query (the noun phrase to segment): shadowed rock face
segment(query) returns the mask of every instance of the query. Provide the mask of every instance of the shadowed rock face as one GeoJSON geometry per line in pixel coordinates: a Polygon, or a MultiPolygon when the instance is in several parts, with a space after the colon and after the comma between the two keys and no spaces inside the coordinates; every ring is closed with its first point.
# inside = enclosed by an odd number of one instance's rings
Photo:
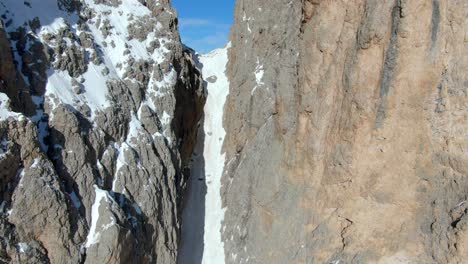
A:
{"type": "Polygon", "coordinates": [[[225,108],[224,125],[227,132],[224,148],[227,154],[222,193],[227,210],[222,230],[227,263],[463,263],[468,258],[468,218],[467,214],[468,178],[468,141],[466,137],[468,111],[467,88],[468,53],[466,14],[468,6],[463,1],[451,0],[418,1],[394,0],[383,1],[371,0],[342,1],[312,0],[300,1],[278,0],[269,1],[237,0],[229,62],[230,92],[225,108]]]}
{"type": "Polygon", "coordinates": [[[0,21],[0,48],[2,51],[0,54],[0,92],[7,94],[11,101],[11,107],[15,112],[22,112],[32,116],[35,112],[35,107],[26,88],[26,85],[21,75],[19,74],[14,62],[11,50],[11,46],[6,32],[4,26],[3,21],[0,21]]]}
{"type": "Polygon", "coordinates": [[[183,50],[178,31],[176,13],[171,7],[169,1],[99,1],[95,0],[75,1],[60,0],[28,1],[5,0],[0,3],[0,115],[0,193],[2,200],[0,211],[0,262],[19,263],[175,263],[180,234],[179,205],[186,186],[188,163],[196,142],[198,125],[205,100],[201,76],[189,52],[183,50]]]}

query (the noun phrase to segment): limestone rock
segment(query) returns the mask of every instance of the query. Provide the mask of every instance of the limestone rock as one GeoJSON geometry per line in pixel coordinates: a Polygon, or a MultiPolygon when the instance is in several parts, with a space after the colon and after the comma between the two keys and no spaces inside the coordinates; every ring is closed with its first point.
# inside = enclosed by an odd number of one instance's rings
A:
{"type": "Polygon", "coordinates": [[[224,148],[227,154],[222,193],[227,210],[222,230],[227,263],[466,263],[466,211],[463,207],[468,195],[468,183],[466,163],[467,138],[463,131],[467,129],[467,93],[468,47],[465,42],[467,5],[462,1],[453,0],[415,1],[398,0],[316,1],[268,1],[247,0],[237,1],[234,26],[231,35],[232,46],[229,59],[230,93],[225,108],[224,126],[227,132],[224,148]]]}
{"type": "Polygon", "coordinates": [[[46,0],[21,3],[10,1],[0,3],[0,97],[0,224],[0,263],[175,263],[179,243],[181,203],[188,176],[185,169],[191,156],[205,98],[201,77],[189,55],[184,52],[178,32],[176,13],[167,1],[148,1],[130,0],[131,10],[124,1],[90,0],[46,0]]]}

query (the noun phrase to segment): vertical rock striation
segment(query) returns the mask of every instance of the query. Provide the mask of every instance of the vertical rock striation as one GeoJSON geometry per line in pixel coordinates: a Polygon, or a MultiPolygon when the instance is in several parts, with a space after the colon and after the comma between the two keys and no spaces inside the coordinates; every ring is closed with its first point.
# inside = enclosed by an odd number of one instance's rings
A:
{"type": "Polygon", "coordinates": [[[224,126],[227,132],[224,148],[227,156],[222,192],[226,213],[222,230],[227,263],[462,263],[467,260],[468,244],[468,169],[468,140],[465,132],[468,128],[467,71],[467,3],[456,0],[413,1],[399,0],[367,0],[345,1],[311,0],[298,1],[280,0],[267,1],[237,0],[229,60],[230,91],[225,108],[224,126]]]}
{"type": "Polygon", "coordinates": [[[189,52],[183,50],[177,27],[177,15],[168,1],[148,0],[83,0],[35,0],[25,1],[5,0],[0,3],[1,24],[0,30],[0,193],[2,200],[0,211],[0,262],[13,263],[175,263],[179,241],[181,197],[185,189],[189,159],[196,143],[197,128],[205,100],[201,76],[189,52]]]}

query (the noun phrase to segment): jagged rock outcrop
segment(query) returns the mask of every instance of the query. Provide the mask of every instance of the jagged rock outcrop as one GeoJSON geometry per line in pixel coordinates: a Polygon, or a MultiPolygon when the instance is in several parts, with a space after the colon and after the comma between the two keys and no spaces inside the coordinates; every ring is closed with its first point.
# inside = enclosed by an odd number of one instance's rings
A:
{"type": "Polygon", "coordinates": [[[191,53],[183,49],[177,27],[177,15],[168,1],[137,0],[115,1],[34,0],[26,1],[7,0],[0,3],[1,26],[0,34],[0,193],[2,200],[0,211],[0,263],[175,263],[179,241],[181,200],[186,184],[189,159],[196,143],[198,122],[201,118],[205,95],[200,72],[196,68],[191,53]]]}
{"type": "Polygon", "coordinates": [[[468,142],[466,135],[468,111],[467,84],[468,54],[466,17],[468,8],[466,2],[455,0],[367,0],[345,1],[308,0],[302,1],[276,0],[270,1],[244,0],[237,1],[229,60],[230,92],[225,108],[224,124],[227,134],[224,149],[227,155],[222,193],[226,213],[222,230],[227,263],[465,263],[468,256],[468,216],[467,212],[468,184],[467,156],[468,142]]]}

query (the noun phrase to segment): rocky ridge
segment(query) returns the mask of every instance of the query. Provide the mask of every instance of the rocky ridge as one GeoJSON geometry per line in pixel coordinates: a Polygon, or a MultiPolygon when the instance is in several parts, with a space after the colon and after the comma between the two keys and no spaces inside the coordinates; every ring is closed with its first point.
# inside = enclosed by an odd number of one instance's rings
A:
{"type": "Polygon", "coordinates": [[[1,173],[0,260],[9,263],[140,263],[175,263],[179,240],[181,196],[185,188],[190,157],[196,142],[197,126],[202,113],[205,95],[200,72],[196,69],[191,53],[184,50],[178,33],[176,13],[166,0],[131,0],[127,1],[93,0],[78,1],[72,0],[21,1],[7,0],[0,3],[1,26],[0,31],[0,138],[1,142],[0,161],[1,173]]]}

